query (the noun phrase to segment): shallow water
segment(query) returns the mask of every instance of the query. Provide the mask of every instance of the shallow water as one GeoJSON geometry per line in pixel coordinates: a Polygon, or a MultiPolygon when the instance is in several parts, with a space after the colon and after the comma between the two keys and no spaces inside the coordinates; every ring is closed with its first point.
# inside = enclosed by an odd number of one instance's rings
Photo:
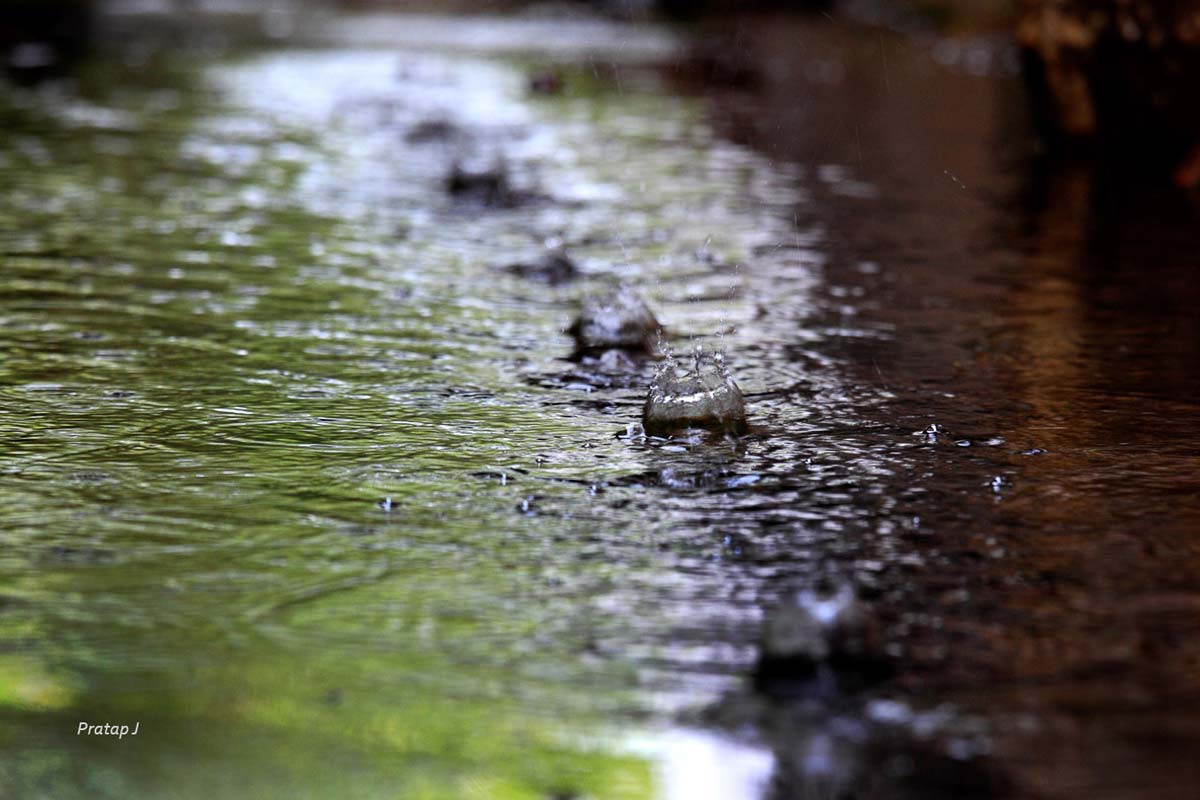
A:
{"type": "Polygon", "coordinates": [[[623,54],[622,30],[580,33],[577,60],[554,47],[568,89],[559,97],[528,96],[529,46],[460,50],[473,24],[423,20],[429,39],[402,51],[341,44],[165,63],[158,70],[92,69],[84,84],[0,93],[0,212],[3,460],[0,464],[0,730],[3,796],[470,797],[822,796],[851,785],[864,796],[1021,792],[1049,796],[1190,796],[1196,768],[1178,757],[1200,741],[1195,639],[1198,586],[1196,211],[1192,198],[1109,190],[1082,171],[1032,167],[1020,149],[1020,105],[1011,77],[978,77],[938,63],[929,47],[824,28],[746,28],[781,71],[749,88],[696,94],[669,66],[688,43],[657,30],[623,54]],[[573,359],[566,328],[582,297],[622,280],[641,291],[666,326],[663,351],[720,350],[750,401],[751,435],[663,442],[627,435],[656,364],[644,360],[614,374],[573,359]],[[749,686],[762,610],[820,576],[855,581],[883,626],[899,673],[864,695],[798,701],[761,698],[749,686]],[[497,210],[454,199],[443,188],[455,158],[488,165],[502,156],[523,202],[497,210]],[[585,277],[551,289],[503,271],[548,243],[566,245],[585,277]],[[136,740],[76,736],[78,721],[142,724],[136,740]],[[450,140],[409,141],[414,125],[451,121],[450,140]],[[929,750],[929,770],[895,766],[929,750]],[[805,103],[781,89],[801,75],[805,103]]]}

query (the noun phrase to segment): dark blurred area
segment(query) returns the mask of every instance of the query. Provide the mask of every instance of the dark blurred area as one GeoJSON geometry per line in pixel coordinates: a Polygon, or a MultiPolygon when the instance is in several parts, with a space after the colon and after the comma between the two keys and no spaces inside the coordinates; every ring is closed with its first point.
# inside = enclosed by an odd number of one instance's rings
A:
{"type": "Polygon", "coordinates": [[[10,78],[18,82],[34,82],[62,71],[87,51],[95,35],[96,4],[91,0],[7,0],[0,8],[0,51],[5,69],[10,78]]]}
{"type": "Polygon", "coordinates": [[[1062,150],[1086,139],[1094,142],[1105,156],[1114,154],[1119,158],[1112,166],[1147,166],[1157,171],[1173,170],[1176,183],[1192,187],[1200,181],[1200,104],[1195,103],[1195,87],[1200,84],[1200,3],[1183,0],[1142,0],[1138,2],[1045,2],[1021,1],[1015,29],[1041,135],[1050,145],[1062,150]]]}
{"type": "Polygon", "coordinates": [[[437,2],[390,0],[339,0],[311,5],[282,0],[124,2],[120,0],[10,0],[0,7],[0,52],[8,77],[19,83],[33,83],[68,71],[90,48],[120,42],[129,25],[161,23],[168,18],[185,35],[208,17],[261,17],[265,38],[281,38],[292,31],[286,21],[296,13],[324,7],[366,12],[389,11],[467,13],[599,14],[629,20],[667,19],[702,25],[696,68],[702,81],[740,84],[754,79],[755,70],[772,69],[738,39],[744,27],[726,21],[794,14],[822,15],[918,36],[940,35],[963,36],[1003,31],[1017,44],[1037,130],[1047,151],[1071,158],[1096,151],[1106,167],[1152,171],[1186,187],[1200,183],[1200,103],[1195,102],[1194,87],[1200,84],[1200,3],[1189,0],[1107,0],[1103,2],[1061,2],[1057,0],[840,0],[583,0],[533,3],[514,0],[444,0],[437,2]],[[104,24],[111,16],[124,20],[123,25],[104,24]]]}

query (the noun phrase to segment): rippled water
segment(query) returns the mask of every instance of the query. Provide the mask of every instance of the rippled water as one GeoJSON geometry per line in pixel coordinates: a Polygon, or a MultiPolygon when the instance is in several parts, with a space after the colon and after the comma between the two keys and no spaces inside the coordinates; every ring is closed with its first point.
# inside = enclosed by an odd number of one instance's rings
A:
{"type": "MultiPolygon", "coordinates": [[[[851,784],[866,796],[896,796],[917,740],[950,790],[916,782],[921,793],[996,794],[1012,782],[1056,796],[1098,796],[1098,788],[1157,764],[1163,797],[1195,776],[1168,759],[1200,740],[1195,677],[1197,440],[1194,210],[1178,203],[1113,234],[1089,184],[1073,172],[1026,184],[992,145],[1010,81],[939,73],[947,98],[967,87],[986,97],[950,120],[908,123],[925,52],[897,51],[885,72],[837,38],[819,40],[849,65],[852,91],[810,87],[812,104],[781,103],[769,82],[752,92],[693,96],[661,69],[622,60],[620,43],[560,62],[567,90],[558,97],[528,95],[529,55],[462,50],[452,22],[423,47],[290,49],[211,61],[176,59],[148,72],[96,67],[83,84],[0,93],[1,419],[0,794],[16,797],[326,797],[825,796],[851,784]],[[639,289],[665,325],[664,352],[720,351],[750,400],[750,436],[665,441],[631,437],[654,361],[608,371],[574,358],[566,328],[581,298],[620,282],[639,289]],[[858,584],[902,669],[867,695],[800,704],[757,696],[748,685],[762,612],[791,590],[830,575],[858,584]],[[452,164],[505,162],[522,203],[489,209],[444,191],[452,164]],[[585,276],[553,288],[505,272],[503,266],[561,243],[585,276]],[[75,736],[77,722],[142,723],[137,740],[75,736]],[[974,148],[936,150],[975,124],[974,148]],[[429,121],[451,136],[413,137],[429,121]]],[[[679,44],[657,32],[629,58],[663,58],[679,44]]]]}

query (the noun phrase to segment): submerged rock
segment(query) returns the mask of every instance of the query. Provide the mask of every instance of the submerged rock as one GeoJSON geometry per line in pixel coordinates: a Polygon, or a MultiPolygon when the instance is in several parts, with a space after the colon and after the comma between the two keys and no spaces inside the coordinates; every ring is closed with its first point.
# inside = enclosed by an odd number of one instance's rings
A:
{"type": "Polygon", "coordinates": [[[676,363],[669,364],[659,371],[651,385],[643,411],[643,426],[649,434],[663,436],[688,428],[705,428],[740,433],[747,428],[744,397],[739,387],[726,370],[719,357],[697,356],[691,369],[681,369],[676,363]]]}
{"type": "Polygon", "coordinates": [[[868,681],[884,676],[886,667],[879,628],[850,585],[843,584],[837,587],[825,586],[801,591],[787,602],[768,613],[763,628],[757,677],[760,683],[809,677],[824,665],[839,673],[868,681]]]}
{"type": "Polygon", "coordinates": [[[566,283],[578,277],[579,272],[573,261],[561,250],[547,250],[535,258],[510,264],[505,267],[505,271],[515,274],[527,279],[554,286],[566,283]]]}
{"type": "Polygon", "coordinates": [[[650,309],[637,293],[627,287],[622,287],[613,293],[586,299],[579,316],[568,330],[575,338],[581,351],[595,351],[614,348],[633,351],[652,352],[654,348],[654,340],[662,327],[650,309]]]}

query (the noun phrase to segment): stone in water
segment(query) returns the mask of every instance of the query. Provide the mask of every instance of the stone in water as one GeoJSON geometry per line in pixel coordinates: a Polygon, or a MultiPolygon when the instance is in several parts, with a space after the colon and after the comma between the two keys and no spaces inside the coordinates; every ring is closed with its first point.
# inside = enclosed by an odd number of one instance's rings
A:
{"type": "Polygon", "coordinates": [[[643,411],[643,426],[650,435],[664,436],[688,428],[704,428],[739,433],[744,432],[747,426],[744,396],[718,357],[697,357],[691,369],[681,369],[678,365],[669,364],[656,376],[651,386],[643,411]]]}
{"type": "Polygon", "coordinates": [[[650,309],[635,291],[625,286],[613,293],[585,300],[580,315],[568,330],[574,336],[581,350],[594,351],[614,348],[635,351],[651,352],[654,348],[654,340],[661,328],[660,324],[650,309]]]}

